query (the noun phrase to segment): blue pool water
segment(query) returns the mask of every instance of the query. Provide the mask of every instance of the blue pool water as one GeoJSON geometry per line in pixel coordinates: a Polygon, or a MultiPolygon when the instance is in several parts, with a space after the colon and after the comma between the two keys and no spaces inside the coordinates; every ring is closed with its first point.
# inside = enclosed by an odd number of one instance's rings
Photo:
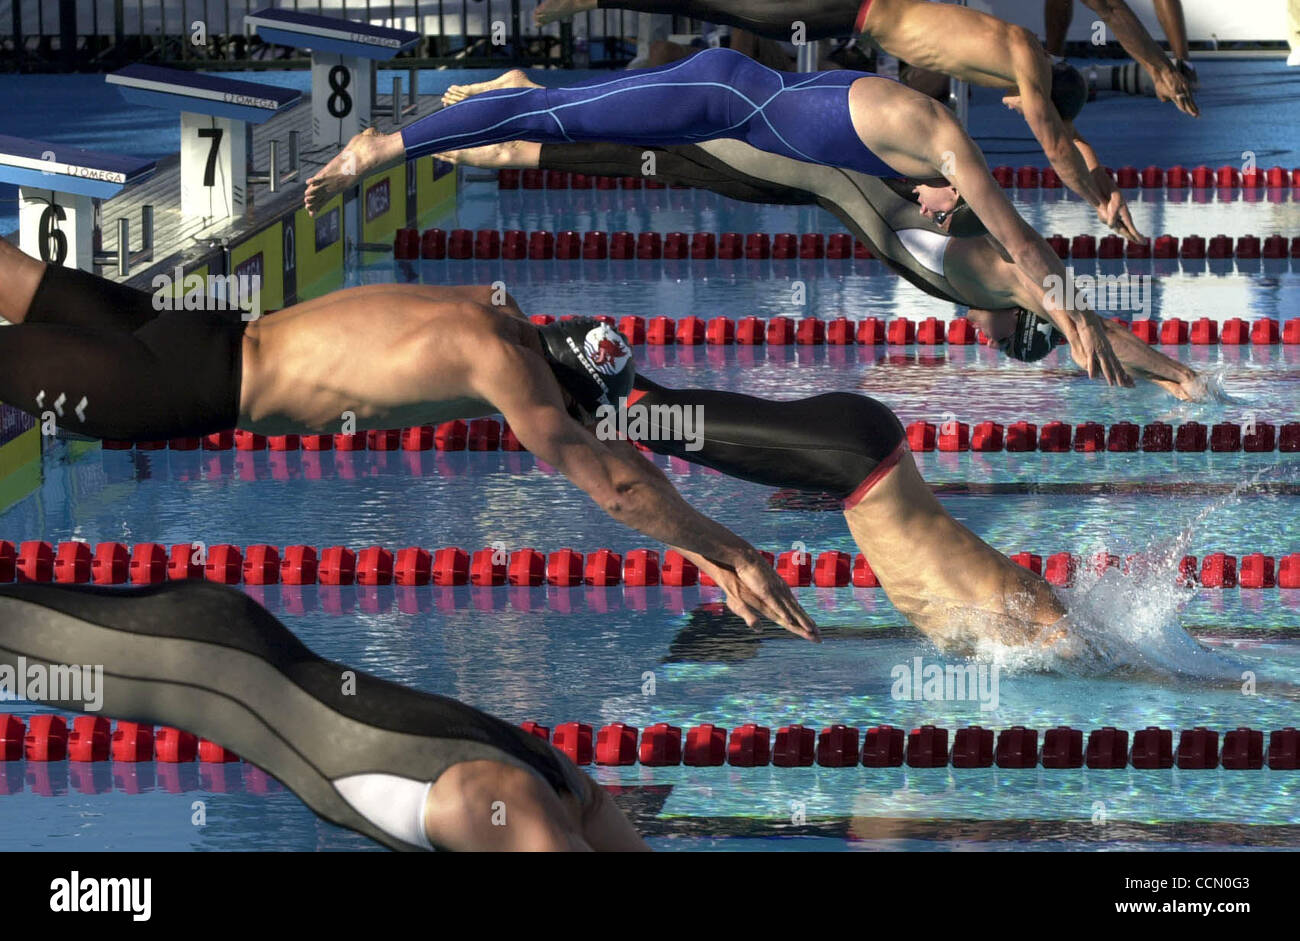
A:
{"type": "MultiPolygon", "coordinates": [[[[973,702],[898,701],[891,694],[891,669],[939,654],[903,621],[878,589],[799,589],[827,637],[821,647],[772,630],[755,635],[718,616],[715,589],[246,588],[319,653],[402,683],[451,695],[510,720],[699,724],[969,726],[1272,729],[1298,724],[1294,688],[1300,687],[1300,590],[1177,590],[1169,572],[1148,580],[1112,572],[1066,591],[1072,605],[1130,644],[1154,671],[1088,676],[1003,664],[995,709],[973,702]],[[1259,678],[1257,695],[1243,693],[1243,673],[1259,678]]],[[[704,768],[595,768],[659,849],[1179,849],[1295,847],[1300,776],[1289,772],[704,768]]],[[[648,544],[639,534],[606,520],[565,480],[524,453],[247,453],[73,451],[59,445],[45,455],[39,488],[0,514],[0,538],[215,544],[445,546],[627,551],[648,544]]],[[[1300,474],[1292,454],[997,454],[918,454],[919,465],[955,516],[1001,551],[1156,554],[1175,544],[1194,555],[1293,552],[1300,474]]],[[[1012,364],[985,347],[639,348],[639,366],[665,384],[716,387],[784,398],[848,388],[880,397],[908,421],[1204,422],[1300,420],[1300,347],[1217,346],[1169,348],[1175,356],[1218,375],[1229,400],[1188,406],[1155,389],[1113,390],[1082,378],[1060,351],[1035,366],[1012,364]]],[[[366,839],[321,822],[290,793],[249,765],[187,766],[0,762],[0,849],[375,849],[366,839]],[[195,800],[206,806],[207,826],[192,824],[195,800]]],[[[349,263],[349,283],[403,280],[448,283],[504,281],[527,313],[695,316],[952,317],[960,311],[912,290],[876,263],[734,264],[438,262],[406,267],[373,257],[349,263]],[[806,282],[808,305],[790,305],[790,280],[806,282]]],[[[820,210],[740,206],[697,191],[508,192],[472,182],[444,227],[656,231],[840,231],[820,210]]],[[[1214,62],[1201,67],[1208,133],[1173,121],[1105,129],[1107,101],[1092,109],[1111,164],[1229,163],[1238,140],[1258,140],[1259,163],[1294,165],[1294,81],[1277,64],[1214,62]],[[1250,125],[1233,110],[1244,94],[1228,81],[1288,81],[1283,94],[1250,125]]],[[[689,501],[765,549],[856,550],[838,511],[676,463],[659,462],[689,501]]],[[[1153,276],[1152,306],[1141,317],[1300,317],[1299,271],[1244,264],[1196,268],[1129,262],[1126,271],[1153,276]]],[[[1289,192],[1273,202],[1134,196],[1137,224],[1152,234],[1300,232],[1300,210],[1289,192]]],[[[1077,201],[1041,194],[1015,195],[1027,218],[1045,232],[1102,234],[1077,201]]],[[[1029,162],[1026,140],[990,132],[991,162],[1029,162]]],[[[981,113],[998,132],[995,105],[981,113]]]]}

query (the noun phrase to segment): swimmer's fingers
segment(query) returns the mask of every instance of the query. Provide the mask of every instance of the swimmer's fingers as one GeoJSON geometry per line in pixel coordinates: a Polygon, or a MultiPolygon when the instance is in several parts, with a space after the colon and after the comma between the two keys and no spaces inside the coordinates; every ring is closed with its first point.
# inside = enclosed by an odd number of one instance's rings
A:
{"type": "Polygon", "coordinates": [[[1180,110],[1194,117],[1199,117],[1199,109],[1194,100],[1190,83],[1185,75],[1175,69],[1170,69],[1167,73],[1167,80],[1157,82],[1157,96],[1162,101],[1171,101],[1180,110]]]}
{"type": "Polygon", "coordinates": [[[1150,240],[1145,236],[1141,234],[1134,223],[1127,203],[1121,202],[1118,218],[1119,225],[1116,227],[1120,234],[1128,240],[1137,244],[1145,244],[1150,240]]]}
{"type": "Polygon", "coordinates": [[[1131,386],[1132,381],[1111,345],[1098,315],[1091,312],[1079,326],[1078,332],[1079,350],[1080,355],[1074,357],[1076,362],[1087,371],[1089,378],[1095,379],[1099,372],[1109,385],[1131,386]]]}
{"type": "Polygon", "coordinates": [[[1100,213],[1102,218],[1111,229],[1126,239],[1139,244],[1145,244],[1147,240],[1137,229],[1133,221],[1127,202],[1117,188],[1112,188],[1105,204],[1105,213],[1100,213]]]}
{"type": "Polygon", "coordinates": [[[1133,382],[1127,373],[1121,361],[1110,345],[1108,340],[1103,336],[1103,345],[1098,351],[1099,360],[1102,373],[1106,380],[1108,385],[1123,386],[1132,386],[1133,382]]]}
{"type": "Polygon", "coordinates": [[[791,632],[813,642],[821,641],[815,624],[805,610],[799,605],[788,585],[765,563],[746,565],[737,570],[737,575],[758,607],[772,620],[791,632]]]}
{"type": "Polygon", "coordinates": [[[729,610],[741,618],[750,629],[760,630],[761,615],[746,603],[737,594],[726,593],[726,604],[729,610]]]}

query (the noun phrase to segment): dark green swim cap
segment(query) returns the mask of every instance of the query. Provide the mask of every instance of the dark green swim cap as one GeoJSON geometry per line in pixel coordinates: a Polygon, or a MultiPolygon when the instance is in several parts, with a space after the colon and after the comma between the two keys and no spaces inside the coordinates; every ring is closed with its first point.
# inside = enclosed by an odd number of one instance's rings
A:
{"type": "Polygon", "coordinates": [[[947,230],[949,235],[956,237],[976,237],[988,234],[985,226],[967,203],[963,199],[956,208],[949,213],[947,230]]]}
{"type": "Polygon", "coordinates": [[[1017,319],[1014,332],[1000,343],[999,347],[1005,354],[1014,359],[1025,362],[1035,362],[1044,358],[1056,347],[1066,342],[1065,336],[1059,332],[1051,322],[1024,308],[1018,308],[1017,319]]]}

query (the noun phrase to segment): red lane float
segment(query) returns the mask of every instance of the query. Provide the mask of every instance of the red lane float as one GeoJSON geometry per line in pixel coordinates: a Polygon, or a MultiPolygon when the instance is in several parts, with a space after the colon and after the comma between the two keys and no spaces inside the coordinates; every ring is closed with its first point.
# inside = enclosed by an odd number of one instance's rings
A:
{"type": "MultiPolygon", "coordinates": [[[[529,546],[511,552],[500,546],[470,551],[457,547],[427,549],[413,545],[395,551],[376,545],[357,551],[345,547],[277,546],[258,544],[242,547],[225,544],[208,546],[196,541],[167,547],[151,543],[137,544],[129,553],[125,544],[100,543],[95,554],[113,560],[119,584],[125,582],[127,569],[133,584],[157,584],[169,579],[204,579],[225,584],[363,586],[550,586],[715,587],[715,583],[678,552],[636,548],[621,554],[602,547],[585,554],[567,546],[546,554],[529,546]]],[[[1201,557],[1185,556],[1179,565],[1178,582],[1207,588],[1300,589],[1300,551],[1280,556],[1251,551],[1239,557],[1218,550],[1201,557]]],[[[762,554],[790,586],[877,588],[880,584],[865,556],[833,549],[817,553],[800,548],[762,554]]],[[[73,541],[52,545],[38,540],[14,544],[0,540],[0,561],[12,559],[7,567],[0,563],[0,581],[56,582],[54,557],[64,557],[63,577],[88,579],[84,565],[76,571],[68,567],[86,558],[87,544],[73,541]]],[[[1081,566],[1080,556],[1065,551],[1042,556],[1022,551],[1008,558],[1058,586],[1072,586],[1081,566]]],[[[1101,551],[1089,563],[1097,573],[1111,567],[1127,570],[1134,560],[1101,551]]],[[[1094,434],[1087,447],[1098,447],[1099,437],[1094,434]]]]}
{"type": "MultiPolygon", "coordinates": [[[[1085,733],[1068,725],[1045,729],[1039,750],[1039,731],[1019,725],[997,730],[972,725],[953,730],[927,724],[908,732],[888,724],[868,728],[862,734],[855,725],[834,722],[819,729],[794,722],[776,729],[750,722],[731,729],[705,722],[688,727],[660,720],[641,729],[620,721],[597,728],[582,722],[562,722],[553,729],[530,719],[519,728],[552,744],[576,764],[616,766],[766,767],[887,768],[940,768],[1065,769],[1085,767],[1098,770],[1122,769],[1249,770],[1300,770],[1300,731],[1290,726],[1268,732],[1241,726],[1221,733],[1203,726],[1179,730],[1150,726],[1133,732],[1106,726],[1085,733]]],[[[65,761],[142,763],[239,762],[239,756],[221,745],[176,728],[87,715],[68,718],[55,714],[38,714],[27,718],[0,712],[0,760],[45,763],[65,761]]]]}
{"type": "MultiPolygon", "coordinates": [[[[398,229],[393,240],[394,258],[399,261],[474,260],[681,260],[818,261],[873,260],[872,251],[847,233],[794,233],[631,232],[520,230],[444,230],[432,228],[421,233],[414,229],[398,229]]],[[[1083,260],[1160,259],[1211,260],[1279,260],[1298,256],[1294,249],[1287,253],[1285,236],[1275,233],[1262,237],[1251,233],[1233,239],[1220,233],[1209,238],[1193,233],[1180,239],[1166,233],[1147,245],[1131,244],[1112,234],[1099,239],[1086,233],[1070,237],[1054,234],[1046,239],[1059,257],[1083,260]]],[[[1059,179],[1049,169],[1036,178],[1047,188],[1059,187],[1059,179]]],[[[1199,187],[1206,188],[1211,178],[1206,167],[1193,172],[1199,187]]],[[[1137,186],[1136,173],[1128,177],[1137,186]]],[[[1264,179],[1257,173],[1250,180],[1264,179]]]]}

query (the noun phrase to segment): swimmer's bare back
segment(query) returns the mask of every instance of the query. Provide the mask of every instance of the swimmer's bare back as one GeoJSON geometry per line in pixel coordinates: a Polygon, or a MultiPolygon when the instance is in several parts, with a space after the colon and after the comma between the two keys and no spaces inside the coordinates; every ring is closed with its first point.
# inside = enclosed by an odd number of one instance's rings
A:
{"type": "Polygon", "coordinates": [[[521,318],[512,301],[493,306],[490,288],[448,288],[408,285],[371,285],[344,290],[286,309],[249,325],[244,337],[239,427],[265,434],[298,433],[306,429],[337,433],[354,420],[353,430],[418,426],[501,412],[525,448],[564,474],[613,518],[679,550],[719,582],[733,611],[753,625],[764,615],[809,640],[817,639],[815,624],[763,557],[739,536],[691,508],[657,467],[643,460],[626,442],[603,442],[567,414],[563,390],[543,355],[538,328],[521,318]]]}
{"type": "Polygon", "coordinates": [[[493,341],[536,348],[533,328],[521,319],[512,302],[493,308],[488,288],[390,284],[349,288],[298,304],[251,323],[245,333],[240,425],[261,434],[295,433],[307,429],[337,433],[348,415],[354,416],[356,429],[405,427],[493,413],[498,410],[475,394],[471,370],[477,354],[493,341]]]}

